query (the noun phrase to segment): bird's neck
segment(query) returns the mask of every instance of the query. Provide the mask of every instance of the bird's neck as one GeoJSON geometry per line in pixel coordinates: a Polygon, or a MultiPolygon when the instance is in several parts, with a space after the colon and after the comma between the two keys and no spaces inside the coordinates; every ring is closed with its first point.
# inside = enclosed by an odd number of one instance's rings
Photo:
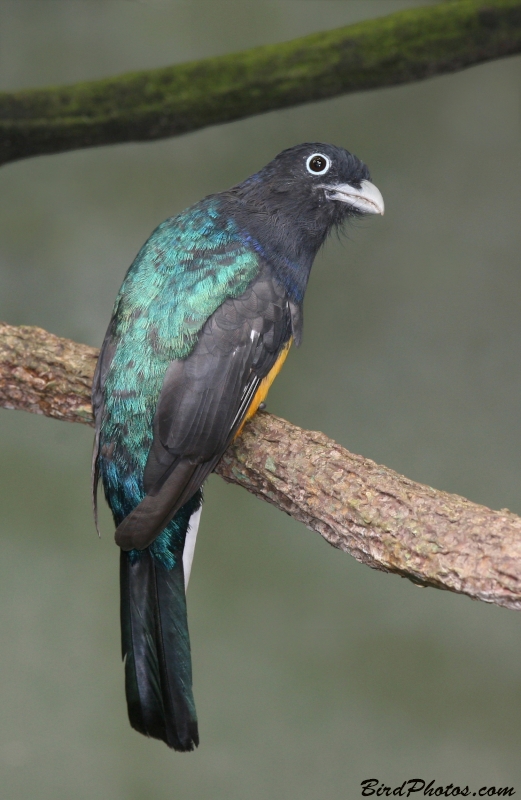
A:
{"type": "Polygon", "coordinates": [[[308,281],[311,268],[315,257],[325,238],[324,227],[317,228],[295,213],[286,215],[279,210],[277,214],[270,214],[264,208],[250,207],[241,203],[235,207],[233,215],[238,225],[245,244],[253,249],[268,262],[276,277],[285,288],[290,299],[299,306],[302,304],[308,281]]]}
{"type": "Polygon", "coordinates": [[[244,230],[242,235],[244,243],[256,251],[270,266],[276,278],[285,288],[290,299],[299,306],[302,304],[308,281],[311,268],[314,258],[314,254],[300,252],[295,249],[277,247],[277,243],[255,232],[244,230]]]}

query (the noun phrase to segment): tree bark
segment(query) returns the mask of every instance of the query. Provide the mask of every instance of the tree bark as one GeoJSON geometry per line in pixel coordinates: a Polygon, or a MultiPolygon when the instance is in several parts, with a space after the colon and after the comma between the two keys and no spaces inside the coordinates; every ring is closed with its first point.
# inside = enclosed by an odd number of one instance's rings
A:
{"type": "MultiPolygon", "coordinates": [[[[521,519],[506,509],[497,512],[459,497],[414,482],[385,467],[350,452],[320,433],[303,430],[268,413],[258,413],[223,457],[216,470],[227,481],[238,484],[320,533],[329,543],[371,567],[404,576],[421,585],[451,590],[480,600],[513,609],[521,609],[521,519]]],[[[0,407],[30,411],[68,421],[92,424],[90,388],[98,351],[31,327],[14,327],[0,323],[0,407]]]]}
{"type": "Polygon", "coordinates": [[[99,350],[51,334],[40,328],[27,326],[15,327],[0,323],[0,406],[8,409],[23,410],[71,422],[80,422],[92,425],[91,388],[93,375],[99,350]]]}
{"type": "Polygon", "coordinates": [[[0,93],[0,164],[35,155],[124,142],[153,140],[187,133],[210,125],[232,121],[268,111],[338,96],[346,93],[406,83],[457,70],[489,60],[521,52],[521,0],[452,0],[435,5],[407,10],[392,15],[279,44],[165,68],[127,74],[113,78],[39,90],[0,93]]]}

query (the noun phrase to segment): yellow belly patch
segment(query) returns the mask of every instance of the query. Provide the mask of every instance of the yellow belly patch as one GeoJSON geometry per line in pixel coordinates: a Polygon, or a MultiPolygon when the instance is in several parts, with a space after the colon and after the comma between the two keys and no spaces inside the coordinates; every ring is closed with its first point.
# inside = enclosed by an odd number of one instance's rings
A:
{"type": "Polygon", "coordinates": [[[273,382],[280,371],[289,352],[293,340],[292,336],[281,351],[274,365],[268,374],[262,380],[257,390],[242,422],[234,438],[240,435],[245,424],[248,420],[252,418],[257,411],[260,404],[264,401],[273,382]]]}

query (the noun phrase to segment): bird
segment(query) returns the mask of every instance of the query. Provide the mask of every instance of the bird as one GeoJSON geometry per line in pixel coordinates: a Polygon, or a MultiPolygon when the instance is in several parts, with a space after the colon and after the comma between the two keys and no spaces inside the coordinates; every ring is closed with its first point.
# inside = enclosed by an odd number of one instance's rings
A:
{"type": "Polygon", "coordinates": [[[158,226],[140,250],[124,278],[103,343],[94,376],[92,398],[96,432],[93,457],[93,497],[96,525],[99,478],[116,527],[115,540],[120,549],[121,633],[129,724],[140,733],[161,740],[176,751],[192,751],[200,742],[194,701],[186,595],[202,503],[202,486],[230,444],[263,402],[292,345],[301,344],[304,296],[314,258],[332,230],[363,214],[384,214],[383,196],[372,182],[367,165],[342,147],[317,142],[299,144],[283,151],[259,171],[233,187],[207,197],[158,226]]]}

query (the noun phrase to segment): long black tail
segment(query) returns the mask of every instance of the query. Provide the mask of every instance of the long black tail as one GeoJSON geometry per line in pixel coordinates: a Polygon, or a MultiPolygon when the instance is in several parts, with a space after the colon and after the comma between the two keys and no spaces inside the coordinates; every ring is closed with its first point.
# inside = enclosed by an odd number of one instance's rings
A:
{"type": "Polygon", "coordinates": [[[121,550],[120,573],[122,650],[125,661],[126,695],[130,725],[141,733],[162,740],[170,747],[178,751],[189,751],[199,744],[197,720],[192,691],[191,660],[182,559],[178,558],[174,567],[169,571],[146,549],[136,558],[121,550]]]}

